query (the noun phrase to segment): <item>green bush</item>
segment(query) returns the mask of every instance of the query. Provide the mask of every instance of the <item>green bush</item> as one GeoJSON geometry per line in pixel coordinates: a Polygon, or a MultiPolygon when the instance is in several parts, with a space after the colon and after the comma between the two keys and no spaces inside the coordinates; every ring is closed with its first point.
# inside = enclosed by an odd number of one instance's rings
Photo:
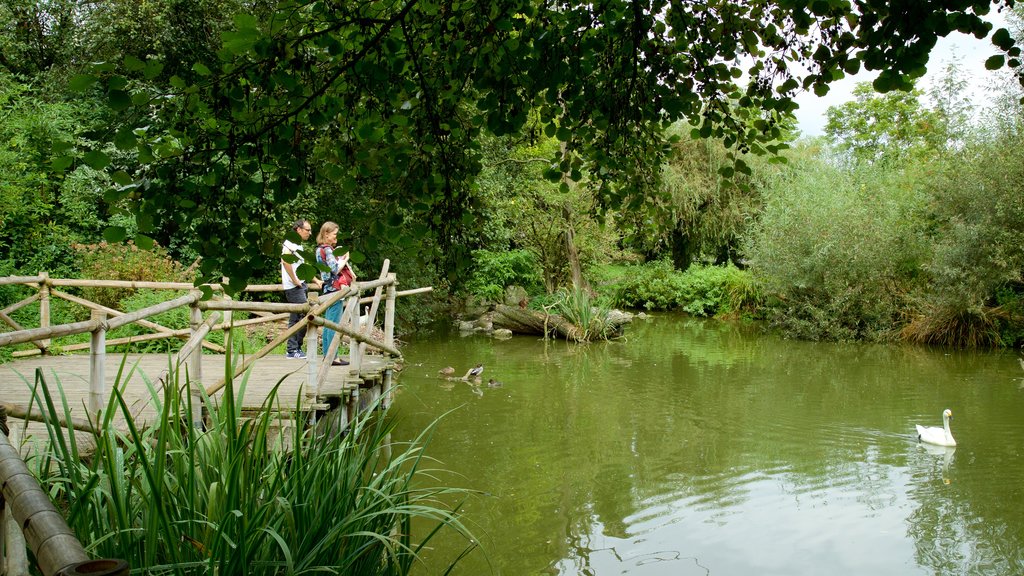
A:
{"type": "Polygon", "coordinates": [[[679,307],[679,295],[684,291],[684,281],[682,275],[675,271],[671,263],[667,260],[659,260],[629,269],[630,273],[622,280],[614,297],[615,306],[637,309],[656,310],[670,310],[679,307]]]}
{"type": "Polygon", "coordinates": [[[643,308],[649,310],[667,310],[680,309],[690,314],[702,316],[718,316],[743,313],[755,314],[762,301],[759,289],[750,274],[730,264],[723,266],[692,266],[685,272],[676,272],[668,260],[661,260],[631,268],[620,281],[614,299],[615,305],[630,308],[643,308]]]}
{"type": "Polygon", "coordinates": [[[797,165],[788,176],[776,182],[767,194],[767,203],[760,220],[747,239],[747,252],[755,278],[772,297],[767,317],[791,337],[820,340],[880,339],[887,337],[900,322],[907,305],[908,294],[920,283],[921,264],[927,259],[928,245],[924,232],[927,199],[923,183],[928,175],[870,166],[842,169],[822,163],[812,162],[797,165]]]}
{"type": "MultiPolygon", "coordinates": [[[[124,244],[120,243],[77,244],[73,246],[81,263],[81,277],[88,279],[143,281],[184,282],[192,280],[191,271],[172,259],[162,247],[156,246],[151,250],[143,250],[130,241],[124,244]]],[[[121,301],[132,296],[136,290],[128,288],[102,288],[91,287],[82,289],[82,296],[101,305],[120,310],[121,301]]]]}
{"type": "Polygon", "coordinates": [[[503,301],[506,287],[514,285],[521,286],[531,293],[539,289],[541,281],[535,255],[529,251],[520,249],[499,252],[487,250],[477,250],[473,252],[473,272],[466,286],[468,292],[484,301],[503,301]]]}

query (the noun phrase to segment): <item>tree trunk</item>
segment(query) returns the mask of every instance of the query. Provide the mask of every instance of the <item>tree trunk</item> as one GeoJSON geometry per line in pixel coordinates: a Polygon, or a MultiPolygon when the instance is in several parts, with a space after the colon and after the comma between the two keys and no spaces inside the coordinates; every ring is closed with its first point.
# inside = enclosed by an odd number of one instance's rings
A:
{"type": "Polygon", "coordinates": [[[691,265],[693,258],[693,243],[689,236],[685,234],[678,228],[673,229],[671,236],[673,265],[679,272],[685,272],[691,265]]]}

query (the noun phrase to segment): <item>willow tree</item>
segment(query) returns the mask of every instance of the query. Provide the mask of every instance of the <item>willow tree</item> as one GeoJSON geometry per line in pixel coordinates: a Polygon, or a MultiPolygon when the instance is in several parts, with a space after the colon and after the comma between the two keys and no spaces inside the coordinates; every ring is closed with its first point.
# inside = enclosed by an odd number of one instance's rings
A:
{"type": "MultiPolygon", "coordinates": [[[[160,83],[161,62],[130,57],[105,63],[72,79],[75,89],[100,91],[123,119],[107,137],[131,158],[115,162],[104,149],[84,150],[83,161],[111,171],[119,186],[108,193],[111,201],[128,200],[137,219],[140,243],[164,226],[191,231],[207,277],[230,276],[235,287],[245,283],[252,271],[277,260],[277,241],[269,232],[284,218],[276,209],[321,180],[349,190],[384,182],[370,202],[350,207],[354,214],[411,244],[429,234],[448,264],[464,261],[464,237],[473,227],[473,178],[480,166],[476,142],[483,130],[499,136],[522,130],[531,112],[538,113],[544,132],[566,143],[564,154],[554,155],[547,176],[555,182],[588,174],[598,210],[641,210],[657,193],[657,172],[667,151],[664,130],[675,121],[688,121],[697,136],[719,138],[738,153],[776,152],[781,122],[795,110],[794,95],[807,89],[825,95],[831,82],[864,69],[880,72],[873,85],[879,92],[910,88],[910,79],[923,74],[936,39],[957,31],[985,38],[993,28],[981,16],[1012,1],[950,0],[712,0],[700,3],[661,0],[578,2],[567,0],[282,0],[263,17],[237,13],[217,52],[160,83]]],[[[1020,51],[1003,29],[991,35],[1000,52],[988,64],[1018,66],[1020,51]]],[[[738,155],[729,170],[748,171],[738,155]]],[[[124,234],[117,228],[108,229],[111,240],[124,234]]]]}

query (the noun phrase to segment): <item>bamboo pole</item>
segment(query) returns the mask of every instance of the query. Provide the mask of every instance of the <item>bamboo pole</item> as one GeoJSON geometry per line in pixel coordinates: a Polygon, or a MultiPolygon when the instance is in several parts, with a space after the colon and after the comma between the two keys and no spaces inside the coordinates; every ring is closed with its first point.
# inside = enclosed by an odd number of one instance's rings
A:
{"type": "MultiPolygon", "coordinates": [[[[106,345],[109,347],[173,338],[182,339],[189,337],[190,333],[190,329],[181,329],[166,333],[149,334],[111,339],[106,339],[106,345]]],[[[92,344],[86,343],[80,343],[60,347],[63,352],[70,352],[89,349],[92,344]]],[[[22,350],[12,352],[12,356],[16,358],[40,355],[42,352],[37,349],[32,350],[22,350]]],[[[219,345],[205,341],[200,344],[205,348],[218,353],[225,353],[225,348],[219,345]]],[[[215,329],[221,328],[218,324],[215,329]]]]}
{"type": "Polygon", "coordinates": [[[40,276],[9,276],[7,277],[0,277],[0,285],[23,284],[39,284],[44,279],[40,276]]]}
{"type": "Polygon", "coordinates": [[[106,328],[105,324],[106,316],[105,312],[93,310],[92,318],[97,324],[97,328],[92,331],[90,355],[90,381],[89,410],[95,421],[99,422],[99,414],[105,403],[105,366],[106,344],[106,328]]]}
{"type": "MultiPolygon", "coordinates": [[[[370,311],[367,316],[367,323],[360,329],[364,334],[368,334],[371,328],[375,323],[376,316],[379,306],[380,298],[385,287],[385,285],[376,287],[373,298],[370,311]]],[[[385,259],[382,265],[380,279],[386,280],[390,277],[388,273],[390,263],[389,259],[385,259]]],[[[390,289],[394,284],[389,284],[386,286],[390,289]]]]}
{"type": "Polygon", "coordinates": [[[0,483],[4,500],[10,504],[13,516],[25,535],[25,539],[44,575],[51,576],[90,560],[83,547],[27,467],[16,450],[10,444],[6,435],[0,435],[0,483]]]}
{"type": "Polygon", "coordinates": [[[420,294],[429,292],[433,291],[433,287],[429,286],[428,287],[424,287],[396,292],[396,297],[400,297],[420,294]]]}
{"type": "MultiPolygon", "coordinates": [[[[397,293],[396,291],[397,281],[388,287],[385,307],[384,330],[384,343],[390,346],[394,346],[394,333],[395,313],[397,293]]],[[[393,280],[395,275],[391,274],[393,280]]]]}
{"type": "Polygon", "coordinates": [[[177,365],[181,358],[188,358],[190,362],[190,383],[195,383],[190,387],[191,403],[191,419],[193,428],[201,429],[202,423],[202,400],[199,391],[202,385],[202,352],[194,353],[197,347],[196,342],[202,342],[206,335],[221,315],[216,311],[210,315],[204,323],[202,316],[202,311],[194,303],[190,308],[190,322],[193,333],[191,338],[179,352],[173,365],[177,365]]]}
{"type": "MultiPolygon", "coordinates": [[[[339,299],[347,296],[353,292],[351,287],[347,290],[340,290],[332,294],[292,326],[281,333],[276,338],[247,359],[240,365],[236,367],[231,377],[232,379],[243,373],[257,360],[263,357],[294,334],[307,325],[309,321],[339,299]]],[[[207,388],[207,395],[212,396],[226,385],[227,379],[223,378],[207,388]]]]}
{"type": "MultiPolygon", "coordinates": [[[[196,284],[185,282],[133,281],[115,280],[74,279],[49,279],[50,286],[115,288],[136,289],[189,290],[197,289],[196,284]]],[[[269,285],[249,285],[242,292],[262,292],[283,291],[283,287],[279,283],[269,285]]],[[[15,284],[38,283],[41,279],[37,277],[9,277],[0,279],[0,285],[7,284],[15,284]]],[[[205,284],[215,292],[223,292],[223,284],[205,284]]]]}
{"type": "Polygon", "coordinates": [[[9,305],[1,311],[5,314],[9,314],[17,310],[34,302],[39,299],[39,292],[37,292],[16,303],[9,305]]]}
{"type": "Polygon", "coordinates": [[[189,305],[197,301],[201,298],[201,292],[195,291],[191,293],[172,300],[167,301],[132,312],[123,315],[108,321],[107,329],[112,330],[116,328],[136,321],[145,318],[171,310],[180,306],[189,305]]]}
{"type": "MultiPolygon", "coordinates": [[[[48,283],[49,276],[48,272],[40,272],[40,282],[39,293],[40,297],[39,312],[40,317],[39,326],[41,328],[50,326],[51,317],[50,308],[50,287],[48,283]]],[[[49,338],[40,340],[41,349],[49,348],[51,341],[49,338]]]]}
{"type": "MultiPolygon", "coordinates": [[[[140,319],[135,322],[141,326],[157,331],[157,335],[144,335],[108,340],[107,345],[109,346],[174,337],[184,339],[189,337],[191,332],[187,329],[174,330],[157,323],[144,319],[140,319]]],[[[52,295],[83,306],[92,310],[100,310],[112,317],[119,317],[125,315],[125,313],[58,290],[52,290],[52,295]]],[[[204,342],[203,347],[223,354],[224,349],[216,344],[204,342]]],[[[88,345],[72,345],[61,347],[66,351],[78,350],[88,348],[88,345]]],[[[13,355],[18,356],[17,351],[13,355]]]]}
{"type": "Polygon", "coordinates": [[[55,338],[75,334],[94,331],[97,327],[94,320],[85,321],[40,328],[30,329],[17,332],[6,333],[0,334],[0,346],[4,346],[39,340],[45,338],[55,338]]]}
{"type": "MultiPolygon", "coordinates": [[[[24,534],[14,518],[11,503],[6,501],[0,492],[0,533],[2,537],[0,541],[0,562],[0,572],[9,576],[30,576],[26,544],[24,534]]],[[[6,413],[4,416],[0,432],[8,436],[11,445],[15,452],[20,454],[21,446],[20,435],[16,429],[12,434],[7,428],[6,413]]]]}
{"type": "MultiPolygon", "coordinates": [[[[360,373],[361,365],[361,352],[358,340],[353,339],[352,334],[358,334],[360,329],[360,323],[361,309],[358,303],[355,309],[349,319],[351,328],[351,332],[345,331],[340,331],[339,334],[350,334],[349,352],[351,371],[358,377],[360,373]]],[[[361,286],[357,283],[353,283],[357,286],[361,294],[361,286]]]]}
{"type": "MultiPolygon", "coordinates": [[[[309,395],[311,389],[315,388],[318,381],[318,325],[314,322],[308,322],[305,336],[306,358],[306,394],[309,395]]],[[[318,294],[308,294],[308,302],[311,308],[318,308],[319,299],[318,294]]]]}
{"type": "MultiPolygon", "coordinates": [[[[104,306],[86,299],[57,290],[52,290],[52,295],[85,307],[91,310],[99,310],[104,312],[110,317],[119,317],[125,315],[125,313],[115,309],[104,306]]],[[[155,330],[159,332],[172,332],[172,330],[160,324],[143,319],[136,321],[141,326],[155,330]]]]}
{"type": "MultiPolygon", "coordinates": [[[[33,411],[21,405],[0,401],[0,405],[6,410],[9,417],[30,421],[44,423],[51,422],[44,413],[37,411],[33,411]]],[[[56,417],[56,423],[65,428],[73,428],[85,432],[94,433],[95,429],[89,421],[85,419],[75,418],[67,419],[59,413],[56,417]]]]}
{"type": "Polygon", "coordinates": [[[201,310],[256,311],[274,312],[277,313],[288,312],[305,313],[309,311],[309,304],[272,303],[220,300],[222,301],[209,301],[199,302],[199,306],[201,310]]]}
{"type": "Polygon", "coordinates": [[[356,326],[346,326],[318,317],[310,321],[312,322],[333,329],[347,336],[350,338],[377,348],[396,357],[402,357],[402,353],[396,348],[381,341],[376,340],[369,336],[362,333],[358,327],[358,320],[356,320],[356,326]]]}

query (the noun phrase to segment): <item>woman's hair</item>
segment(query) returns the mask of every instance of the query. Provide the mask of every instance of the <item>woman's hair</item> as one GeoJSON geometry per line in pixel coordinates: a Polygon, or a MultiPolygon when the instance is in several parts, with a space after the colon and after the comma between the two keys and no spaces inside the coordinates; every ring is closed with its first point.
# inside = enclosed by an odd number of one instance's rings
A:
{"type": "Polygon", "coordinates": [[[321,226],[317,235],[316,241],[319,246],[327,243],[326,240],[327,235],[338,230],[339,230],[339,225],[332,221],[326,221],[321,226]]]}

